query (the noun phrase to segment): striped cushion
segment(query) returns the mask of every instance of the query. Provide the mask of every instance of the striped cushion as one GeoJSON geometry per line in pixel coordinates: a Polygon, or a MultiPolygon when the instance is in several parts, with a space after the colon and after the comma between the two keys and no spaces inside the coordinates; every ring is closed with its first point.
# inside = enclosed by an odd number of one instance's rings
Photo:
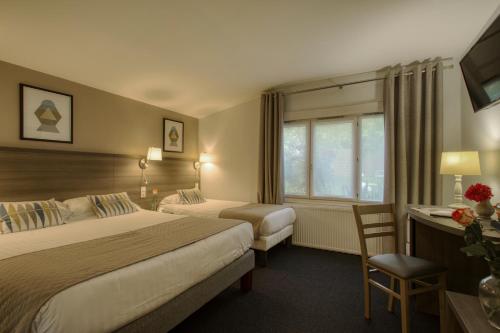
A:
{"type": "Polygon", "coordinates": [[[57,207],[55,200],[52,199],[45,201],[13,202],[6,202],[0,203],[0,233],[4,234],[44,228],[63,224],[64,220],[57,207]]]}
{"type": "Polygon", "coordinates": [[[137,211],[135,204],[131,201],[126,192],[121,192],[123,193],[118,193],[102,195],[88,195],[87,197],[90,201],[92,203],[92,207],[96,215],[100,218],[129,214],[137,211]]]}
{"type": "Polygon", "coordinates": [[[201,193],[198,189],[184,189],[182,190],[177,190],[177,192],[183,204],[197,204],[202,203],[206,201],[201,193]]]}

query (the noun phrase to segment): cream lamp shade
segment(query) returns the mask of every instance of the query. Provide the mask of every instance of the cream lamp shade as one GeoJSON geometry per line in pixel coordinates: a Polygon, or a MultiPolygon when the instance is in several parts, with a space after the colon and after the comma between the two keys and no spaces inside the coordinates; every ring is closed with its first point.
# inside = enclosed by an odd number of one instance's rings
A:
{"type": "Polygon", "coordinates": [[[442,152],[440,173],[444,175],[481,175],[479,156],[477,151],[466,151],[462,152],[442,152]]]}
{"type": "Polygon", "coordinates": [[[145,158],[149,161],[161,161],[162,159],[162,152],[161,148],[153,147],[149,147],[147,154],[147,158],[145,158]]]}
{"type": "Polygon", "coordinates": [[[448,206],[451,208],[462,208],[467,206],[463,205],[462,186],[462,175],[481,175],[479,156],[478,151],[464,151],[460,152],[442,152],[440,172],[443,175],[455,175],[454,199],[454,203],[448,206]]]}

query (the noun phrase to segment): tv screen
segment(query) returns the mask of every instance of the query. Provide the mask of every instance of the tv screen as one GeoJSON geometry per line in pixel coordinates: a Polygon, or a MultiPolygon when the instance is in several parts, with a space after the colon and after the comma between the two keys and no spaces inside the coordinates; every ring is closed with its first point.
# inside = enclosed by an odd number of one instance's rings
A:
{"type": "Polygon", "coordinates": [[[465,81],[474,111],[478,111],[494,104],[500,102],[500,16],[498,16],[460,62],[461,67],[465,81]]]}

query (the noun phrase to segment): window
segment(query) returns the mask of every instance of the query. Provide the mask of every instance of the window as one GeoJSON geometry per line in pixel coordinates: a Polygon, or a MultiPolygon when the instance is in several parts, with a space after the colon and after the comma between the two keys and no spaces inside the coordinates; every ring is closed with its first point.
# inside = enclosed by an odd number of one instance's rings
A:
{"type": "Polygon", "coordinates": [[[313,133],[312,140],[312,196],[317,197],[332,197],[353,198],[354,194],[354,119],[347,120],[321,120],[312,122],[312,129],[313,133]]]}
{"type": "Polygon", "coordinates": [[[384,190],[384,119],[382,115],[377,116],[361,117],[360,122],[361,139],[360,160],[360,172],[361,174],[360,199],[368,201],[382,201],[384,190]]]}
{"type": "Polygon", "coordinates": [[[309,122],[295,122],[286,125],[284,131],[284,142],[286,143],[284,146],[284,165],[285,181],[284,183],[285,193],[289,195],[300,196],[306,196],[308,193],[308,160],[309,122]]]}
{"type": "Polygon", "coordinates": [[[349,117],[286,122],[284,129],[284,187],[286,196],[315,199],[343,199],[367,201],[383,201],[384,171],[384,117],[380,114],[349,117]]]}

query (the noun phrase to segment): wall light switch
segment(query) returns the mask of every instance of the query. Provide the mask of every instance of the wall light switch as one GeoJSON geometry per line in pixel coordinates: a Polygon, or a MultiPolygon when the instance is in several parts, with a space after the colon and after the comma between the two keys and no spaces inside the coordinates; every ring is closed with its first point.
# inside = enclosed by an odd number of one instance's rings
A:
{"type": "Polygon", "coordinates": [[[141,186],[140,196],[141,200],[142,198],[146,198],[147,189],[146,186],[141,186]]]}

